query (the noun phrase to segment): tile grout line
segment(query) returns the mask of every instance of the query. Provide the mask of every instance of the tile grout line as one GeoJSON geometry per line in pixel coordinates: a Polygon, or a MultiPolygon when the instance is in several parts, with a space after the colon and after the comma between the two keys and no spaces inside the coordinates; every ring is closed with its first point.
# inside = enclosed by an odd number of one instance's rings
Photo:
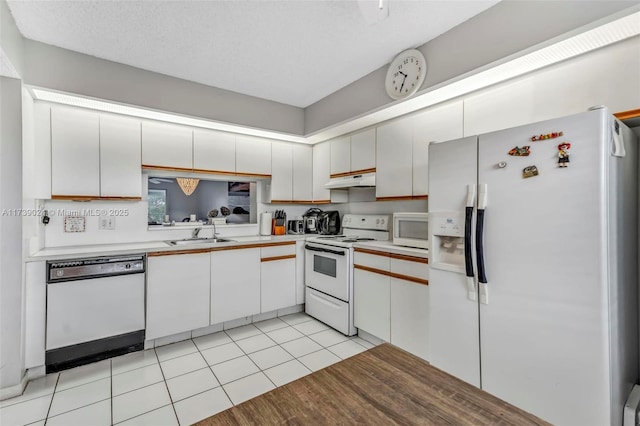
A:
{"type": "MultiPolygon", "coordinates": [[[[257,364],[241,346],[236,343],[236,344],[248,359],[258,368],[259,372],[263,374],[274,386],[275,388],[279,388],[278,387],[264,372],[265,371],[261,369],[261,367],[257,365],[257,364]]],[[[269,336],[261,330],[260,329],[256,327],[259,331],[272,341],[278,346],[279,346],[279,344],[269,336]]],[[[230,382],[228,383],[231,383],[237,380],[243,379],[257,373],[253,373],[248,375],[230,382]]],[[[276,346],[270,346],[272,347],[261,349],[264,350],[268,349],[274,347],[276,346]]],[[[251,336],[251,337],[255,337],[259,335],[253,335],[255,336],[251,336]]]]}
{"type": "Polygon", "coordinates": [[[113,392],[114,394],[113,387],[113,362],[111,358],[110,360],[110,425],[113,425],[114,421],[113,412],[113,392]]]}
{"type": "Polygon", "coordinates": [[[53,392],[51,396],[51,400],[45,417],[45,421],[44,425],[46,426],[46,424],[49,418],[49,415],[53,401],[60,377],[60,373],[58,373],[58,376],[56,380],[56,384],[54,386],[53,392]]]}
{"type": "MultiPolygon", "coordinates": [[[[171,404],[176,420],[179,426],[180,426],[180,420],[177,414],[177,412],[174,405],[170,390],[169,391],[167,380],[164,374],[156,349],[154,347],[153,351],[154,350],[163,379],[171,404]]],[[[162,408],[163,407],[157,407],[156,409],[162,408]]],[[[150,411],[149,412],[156,410],[155,409],[150,411]]],[[[192,342],[194,345],[196,344],[192,342]]],[[[147,413],[142,413],[145,414],[147,413]]]]}
{"type": "MultiPolygon", "coordinates": [[[[236,406],[235,405],[231,399],[223,385],[216,375],[212,368],[212,365],[210,365],[200,350],[200,349],[194,341],[194,343],[198,350],[198,351],[205,361],[205,362],[216,380],[217,380],[220,385],[220,387],[229,401],[232,405],[232,406],[236,406]]],[[[227,337],[231,338],[223,329],[222,331],[227,337]]],[[[217,347],[221,346],[223,345],[219,345],[217,347]]]]}

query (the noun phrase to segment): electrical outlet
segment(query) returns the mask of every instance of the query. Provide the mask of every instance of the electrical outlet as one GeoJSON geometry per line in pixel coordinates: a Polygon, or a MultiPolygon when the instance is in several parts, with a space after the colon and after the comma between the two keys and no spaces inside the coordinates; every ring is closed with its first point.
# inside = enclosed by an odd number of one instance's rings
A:
{"type": "Polygon", "coordinates": [[[108,217],[100,217],[99,222],[99,230],[115,230],[115,218],[114,216],[110,216],[108,217]]]}

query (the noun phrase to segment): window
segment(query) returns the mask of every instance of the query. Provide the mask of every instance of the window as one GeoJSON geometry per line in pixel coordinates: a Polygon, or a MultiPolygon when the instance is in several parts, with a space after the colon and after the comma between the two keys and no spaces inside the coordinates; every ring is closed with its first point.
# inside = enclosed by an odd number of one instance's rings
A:
{"type": "Polygon", "coordinates": [[[148,224],[162,224],[167,213],[166,193],[166,189],[149,189],[148,194],[148,224]]]}

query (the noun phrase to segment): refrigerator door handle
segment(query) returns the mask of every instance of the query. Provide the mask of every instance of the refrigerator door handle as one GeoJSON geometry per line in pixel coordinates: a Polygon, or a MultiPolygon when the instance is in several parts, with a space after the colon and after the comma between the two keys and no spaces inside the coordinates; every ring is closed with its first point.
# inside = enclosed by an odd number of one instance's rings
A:
{"type": "Polygon", "coordinates": [[[487,203],[487,184],[478,184],[478,205],[476,227],[476,249],[479,287],[480,297],[480,303],[484,304],[488,304],[488,286],[484,262],[484,226],[485,210],[487,203]]]}
{"type": "Polygon", "coordinates": [[[472,220],[475,198],[475,185],[471,184],[468,187],[467,202],[465,210],[465,224],[464,245],[465,265],[468,299],[476,302],[477,298],[476,288],[474,279],[475,277],[472,259],[472,220]]]}

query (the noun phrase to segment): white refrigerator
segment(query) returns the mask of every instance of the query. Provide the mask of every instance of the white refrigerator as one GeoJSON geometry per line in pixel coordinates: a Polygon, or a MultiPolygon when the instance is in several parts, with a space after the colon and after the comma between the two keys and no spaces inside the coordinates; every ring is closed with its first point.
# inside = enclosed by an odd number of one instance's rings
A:
{"type": "Polygon", "coordinates": [[[638,375],[638,153],[636,136],[603,108],[575,115],[441,143],[431,143],[429,150],[430,303],[429,310],[429,360],[433,365],[543,419],[558,425],[621,425],[623,405],[638,375]]]}

